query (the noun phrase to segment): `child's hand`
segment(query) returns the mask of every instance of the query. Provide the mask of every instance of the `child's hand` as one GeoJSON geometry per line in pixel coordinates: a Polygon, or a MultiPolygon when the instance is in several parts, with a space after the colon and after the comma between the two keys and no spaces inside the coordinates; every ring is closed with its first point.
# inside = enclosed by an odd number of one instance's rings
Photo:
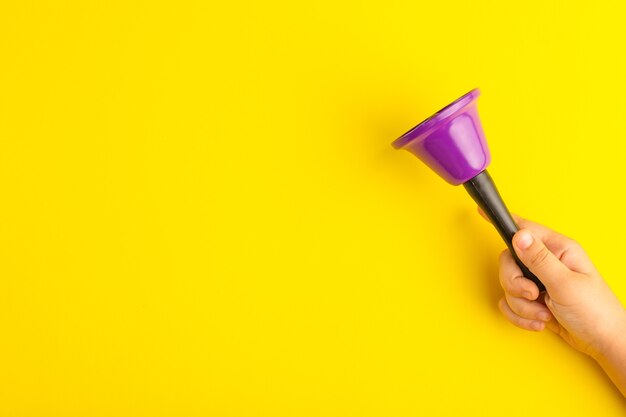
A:
{"type": "Polygon", "coordinates": [[[540,294],[537,285],[525,278],[508,250],[504,251],[500,257],[499,279],[505,293],[500,302],[500,309],[512,323],[524,329],[540,331],[546,327],[558,334],[574,348],[596,358],[622,390],[626,394],[626,371],[624,361],[626,357],[626,310],[602,278],[581,246],[575,241],[536,223],[516,217],[520,229],[513,238],[513,245],[519,258],[545,285],[546,293],[540,294]]]}

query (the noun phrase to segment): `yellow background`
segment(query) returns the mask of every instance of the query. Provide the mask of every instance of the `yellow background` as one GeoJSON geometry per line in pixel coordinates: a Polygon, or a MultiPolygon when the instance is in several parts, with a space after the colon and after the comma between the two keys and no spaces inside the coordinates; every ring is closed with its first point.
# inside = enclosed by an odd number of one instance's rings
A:
{"type": "Polygon", "coordinates": [[[593,363],[548,333],[528,333],[509,325],[498,312],[497,255],[505,247],[493,229],[476,215],[474,205],[462,188],[449,186],[409,154],[391,149],[390,141],[473,86],[482,88],[479,108],[493,157],[490,170],[511,210],[579,239],[620,298],[626,299],[624,272],[624,154],[626,150],[625,11],[620,2],[554,1],[308,2],[4,1],[0,8],[0,416],[619,416],[626,410],[623,399],[593,363]]]}

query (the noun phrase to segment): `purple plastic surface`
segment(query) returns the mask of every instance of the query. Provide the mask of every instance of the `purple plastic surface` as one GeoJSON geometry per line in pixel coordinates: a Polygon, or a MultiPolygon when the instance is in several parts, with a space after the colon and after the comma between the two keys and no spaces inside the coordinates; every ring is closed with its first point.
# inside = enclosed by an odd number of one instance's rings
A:
{"type": "Polygon", "coordinates": [[[450,184],[457,185],[464,183],[486,169],[490,162],[491,158],[477,111],[476,100],[480,94],[479,89],[474,89],[453,102],[407,132],[391,144],[397,149],[405,149],[415,155],[450,184]]]}

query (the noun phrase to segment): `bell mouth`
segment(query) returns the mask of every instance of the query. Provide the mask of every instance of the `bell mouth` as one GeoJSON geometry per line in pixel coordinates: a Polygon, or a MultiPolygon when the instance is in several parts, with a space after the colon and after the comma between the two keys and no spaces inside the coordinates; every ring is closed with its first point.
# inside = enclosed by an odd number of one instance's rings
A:
{"type": "Polygon", "coordinates": [[[400,149],[407,145],[410,142],[427,132],[433,127],[442,121],[453,115],[464,108],[480,96],[480,89],[475,88],[444,107],[423,121],[406,132],[392,143],[392,146],[396,149],[400,149]]]}

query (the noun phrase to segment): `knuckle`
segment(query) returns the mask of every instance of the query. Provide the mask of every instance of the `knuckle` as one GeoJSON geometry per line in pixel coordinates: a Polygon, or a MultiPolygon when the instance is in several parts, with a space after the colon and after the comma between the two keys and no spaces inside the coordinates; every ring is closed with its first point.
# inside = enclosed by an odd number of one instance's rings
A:
{"type": "Polygon", "coordinates": [[[499,307],[501,311],[506,317],[510,319],[511,315],[513,315],[513,312],[510,307],[507,301],[506,297],[502,297],[499,302],[499,307]]]}
{"type": "Polygon", "coordinates": [[[510,308],[517,316],[522,317],[527,317],[528,313],[528,308],[523,302],[523,301],[507,293],[506,299],[507,303],[510,308]]]}
{"type": "Polygon", "coordinates": [[[507,286],[506,279],[500,273],[499,277],[499,281],[500,285],[505,292],[507,291],[507,286]]]}
{"type": "Polygon", "coordinates": [[[522,318],[516,315],[514,315],[508,319],[516,326],[523,329],[527,329],[527,327],[525,325],[525,320],[522,318]]]}
{"type": "Polygon", "coordinates": [[[525,304],[521,304],[518,306],[518,310],[517,314],[522,317],[530,319],[531,317],[532,319],[532,308],[529,306],[525,304]]]}
{"type": "Polygon", "coordinates": [[[520,274],[516,274],[511,277],[510,281],[509,292],[517,296],[522,296],[522,295],[526,290],[525,283],[526,279],[520,274]]]}
{"type": "Polygon", "coordinates": [[[576,250],[581,250],[582,252],[583,248],[582,245],[577,241],[573,239],[569,239],[569,247],[576,250]]]}
{"type": "Polygon", "coordinates": [[[503,269],[501,269],[499,274],[499,278],[500,284],[503,289],[507,293],[511,291],[512,284],[513,278],[507,275],[506,275],[503,269]]]}
{"type": "Polygon", "coordinates": [[[531,265],[532,265],[539,268],[545,265],[548,261],[550,253],[549,253],[548,249],[544,246],[537,251],[537,252],[532,255],[530,261],[531,265]]]}
{"type": "Polygon", "coordinates": [[[508,269],[509,266],[512,261],[513,263],[513,258],[510,251],[507,249],[502,252],[501,252],[499,256],[498,261],[500,268],[504,270],[508,269]]]}

